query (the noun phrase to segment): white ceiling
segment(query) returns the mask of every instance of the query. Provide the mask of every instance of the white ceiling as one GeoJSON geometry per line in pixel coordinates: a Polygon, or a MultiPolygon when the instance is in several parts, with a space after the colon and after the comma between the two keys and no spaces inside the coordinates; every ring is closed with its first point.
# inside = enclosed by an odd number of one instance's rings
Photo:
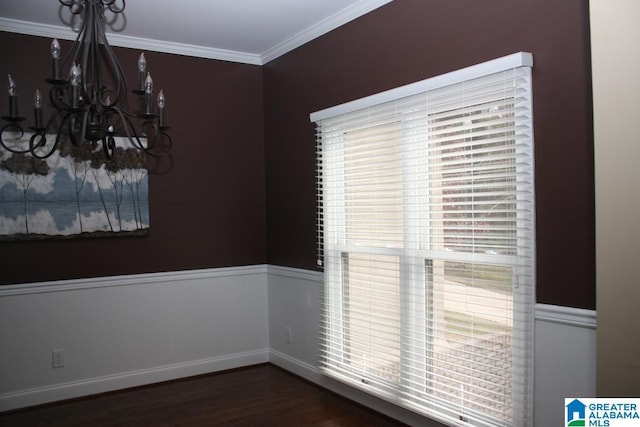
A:
{"type": "MultiPolygon", "coordinates": [[[[393,0],[131,0],[126,2],[125,10],[107,30],[110,45],[120,46],[261,65],[313,39],[377,8],[393,0]]],[[[71,30],[72,14],[56,0],[0,0],[0,30],[63,39],[75,39],[76,34],[71,30]]],[[[118,5],[124,0],[117,0],[118,5]]]]}

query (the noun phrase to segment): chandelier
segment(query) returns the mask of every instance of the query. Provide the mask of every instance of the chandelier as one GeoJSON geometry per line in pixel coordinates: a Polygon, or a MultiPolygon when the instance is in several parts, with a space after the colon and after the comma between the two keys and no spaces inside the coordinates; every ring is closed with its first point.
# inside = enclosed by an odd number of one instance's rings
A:
{"type": "Polygon", "coordinates": [[[125,138],[133,148],[152,156],[162,156],[169,153],[172,143],[165,121],[165,97],[162,89],[154,100],[153,81],[146,69],[147,63],[143,52],[138,59],[138,83],[130,96],[120,63],[108,42],[105,32],[105,14],[107,10],[115,15],[123,12],[126,5],[125,0],[58,0],[62,7],[66,7],[73,15],[81,18],[81,27],[71,50],[61,59],[61,47],[56,38],[51,42],[52,74],[46,81],[50,86],[48,99],[53,112],[47,121],[43,120],[43,99],[39,90],[35,89],[33,125],[26,134],[22,126],[26,118],[19,115],[17,86],[12,76],[8,77],[9,113],[1,118],[7,123],[0,131],[0,143],[5,150],[18,154],[28,154],[40,159],[48,158],[66,142],[79,149],[97,150],[100,145],[106,157],[112,159],[115,153],[123,151],[116,142],[117,137],[125,138]],[[130,98],[136,100],[135,110],[131,112],[127,108],[130,98]]]}

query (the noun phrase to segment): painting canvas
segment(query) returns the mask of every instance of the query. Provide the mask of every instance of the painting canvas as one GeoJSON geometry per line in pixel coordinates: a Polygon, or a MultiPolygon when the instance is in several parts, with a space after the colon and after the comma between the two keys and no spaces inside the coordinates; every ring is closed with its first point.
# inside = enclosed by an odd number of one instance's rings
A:
{"type": "MultiPolygon", "coordinates": [[[[53,155],[46,159],[39,159],[27,154],[17,154],[0,149],[0,241],[146,235],[149,230],[148,175],[145,154],[131,147],[127,138],[116,138],[116,150],[111,160],[104,154],[100,145],[87,143],[77,146],[61,138],[53,155]]],[[[47,144],[53,143],[56,135],[47,135],[47,144]]],[[[19,139],[28,143],[30,136],[26,134],[19,139]]]]}

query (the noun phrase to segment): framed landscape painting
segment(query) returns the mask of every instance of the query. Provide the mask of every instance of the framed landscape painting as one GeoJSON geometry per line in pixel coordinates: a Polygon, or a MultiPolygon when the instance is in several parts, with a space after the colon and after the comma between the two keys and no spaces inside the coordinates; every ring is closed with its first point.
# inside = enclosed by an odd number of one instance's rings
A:
{"type": "MultiPolygon", "coordinates": [[[[103,152],[100,144],[83,143],[77,146],[61,138],[54,154],[45,159],[39,159],[28,154],[17,154],[0,148],[0,241],[146,235],[149,231],[148,174],[145,154],[139,150],[129,147],[128,138],[116,138],[116,148],[110,160],[103,152]]],[[[47,145],[55,139],[55,135],[47,135],[47,145]]],[[[25,134],[20,139],[28,143],[30,136],[25,134]]]]}

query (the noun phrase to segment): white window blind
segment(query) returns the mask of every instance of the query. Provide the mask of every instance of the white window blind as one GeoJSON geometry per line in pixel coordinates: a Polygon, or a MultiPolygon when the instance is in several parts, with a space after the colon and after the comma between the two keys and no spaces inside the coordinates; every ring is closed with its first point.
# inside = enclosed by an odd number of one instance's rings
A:
{"type": "Polygon", "coordinates": [[[310,115],[317,122],[319,218],[318,234],[320,263],[325,265],[325,296],[321,364],[327,374],[380,397],[453,426],[525,426],[531,424],[532,388],[532,347],[535,257],[532,111],[531,106],[531,54],[520,53],[310,115]]]}

